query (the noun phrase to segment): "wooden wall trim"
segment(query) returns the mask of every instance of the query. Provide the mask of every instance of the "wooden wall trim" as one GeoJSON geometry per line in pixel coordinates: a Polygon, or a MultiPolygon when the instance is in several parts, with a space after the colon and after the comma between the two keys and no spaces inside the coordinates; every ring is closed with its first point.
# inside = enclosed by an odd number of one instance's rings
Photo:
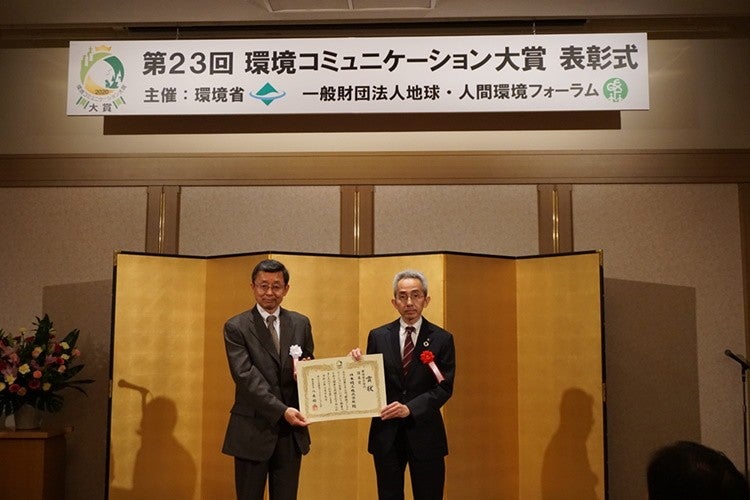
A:
{"type": "Polygon", "coordinates": [[[180,186],[148,186],[147,191],[147,213],[146,236],[146,251],[150,253],[169,254],[177,254],[179,238],[180,192],[180,186]]]}
{"type": "Polygon", "coordinates": [[[346,255],[372,255],[374,251],[374,186],[342,186],[340,190],[340,215],[341,219],[340,230],[340,253],[346,255]]]}
{"type": "Polygon", "coordinates": [[[566,253],[574,251],[573,240],[572,197],[572,185],[563,185],[547,184],[537,186],[538,200],[538,234],[539,254],[545,254],[566,253]]]}
{"type": "Polygon", "coordinates": [[[750,182],[750,149],[725,150],[591,151],[540,151],[387,153],[381,152],[270,154],[145,154],[123,155],[0,155],[0,186],[9,186],[194,185],[368,185],[461,184],[700,183],[735,183],[750,182]]]}

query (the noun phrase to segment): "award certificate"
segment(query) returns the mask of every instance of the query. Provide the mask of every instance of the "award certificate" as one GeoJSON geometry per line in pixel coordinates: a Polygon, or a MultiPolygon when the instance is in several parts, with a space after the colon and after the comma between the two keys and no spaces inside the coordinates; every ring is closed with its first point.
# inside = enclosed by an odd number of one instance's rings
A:
{"type": "Polygon", "coordinates": [[[349,356],[337,358],[329,358],[300,361],[297,367],[297,381],[300,403],[300,410],[311,422],[379,416],[382,408],[387,405],[382,354],[364,355],[359,362],[349,356]]]}

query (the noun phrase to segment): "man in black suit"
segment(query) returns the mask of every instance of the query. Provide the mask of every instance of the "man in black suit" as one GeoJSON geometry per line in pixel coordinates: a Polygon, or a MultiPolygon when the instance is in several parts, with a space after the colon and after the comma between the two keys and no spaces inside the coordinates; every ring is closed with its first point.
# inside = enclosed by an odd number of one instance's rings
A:
{"type": "MultiPolygon", "coordinates": [[[[404,496],[404,472],[408,463],[414,500],[442,500],[446,473],[444,458],[448,453],[446,433],[440,409],[452,395],[455,367],[455,353],[453,337],[450,333],[426,320],[421,314],[430,301],[426,278],[418,271],[407,270],[399,273],[394,278],[392,304],[400,314],[401,318],[369,332],[366,354],[382,353],[388,404],[381,411],[380,417],[372,418],[367,449],[374,456],[379,500],[402,500],[404,496]],[[427,362],[433,357],[434,368],[427,362]]],[[[361,360],[362,354],[358,347],[350,351],[354,359],[361,360]]]]}
{"type": "Polygon", "coordinates": [[[310,443],[307,418],[298,410],[299,401],[290,346],[295,345],[302,349],[301,359],[313,357],[313,341],[310,322],[305,315],[279,307],[289,288],[289,274],[283,263],[268,259],[259,263],[252,272],[251,285],[256,302],[255,307],[229,319],[224,326],[224,340],[231,374],[235,383],[235,399],[227,429],[222,452],[235,457],[235,479],[237,498],[241,500],[262,500],[267,479],[271,500],[295,500],[297,495],[301,457],[309,451],[310,443]]]}

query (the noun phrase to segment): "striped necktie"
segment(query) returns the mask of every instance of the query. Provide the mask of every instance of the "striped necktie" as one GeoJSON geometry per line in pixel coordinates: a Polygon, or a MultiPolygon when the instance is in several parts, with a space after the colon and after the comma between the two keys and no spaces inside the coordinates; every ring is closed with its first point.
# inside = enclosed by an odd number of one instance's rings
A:
{"type": "Polygon", "coordinates": [[[408,373],[410,362],[411,364],[414,347],[412,335],[415,330],[414,326],[407,326],[405,330],[406,332],[402,361],[402,365],[404,376],[408,373]]]}

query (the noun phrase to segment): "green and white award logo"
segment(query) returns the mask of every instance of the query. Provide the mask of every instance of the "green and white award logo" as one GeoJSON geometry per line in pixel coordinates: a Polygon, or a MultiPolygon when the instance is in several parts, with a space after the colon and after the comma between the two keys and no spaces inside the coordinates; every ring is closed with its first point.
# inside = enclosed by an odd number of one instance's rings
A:
{"type": "Polygon", "coordinates": [[[625,100],[628,94],[628,87],[625,81],[619,78],[611,78],[604,83],[603,90],[603,94],[605,98],[613,102],[619,102],[625,100]]]}
{"type": "Polygon", "coordinates": [[[81,57],[80,84],[76,86],[80,96],[75,104],[93,113],[103,112],[108,113],[126,104],[122,94],[125,89],[124,85],[125,69],[123,64],[119,58],[112,54],[110,46],[103,45],[95,47],[89,47],[88,51],[81,57]]]}

